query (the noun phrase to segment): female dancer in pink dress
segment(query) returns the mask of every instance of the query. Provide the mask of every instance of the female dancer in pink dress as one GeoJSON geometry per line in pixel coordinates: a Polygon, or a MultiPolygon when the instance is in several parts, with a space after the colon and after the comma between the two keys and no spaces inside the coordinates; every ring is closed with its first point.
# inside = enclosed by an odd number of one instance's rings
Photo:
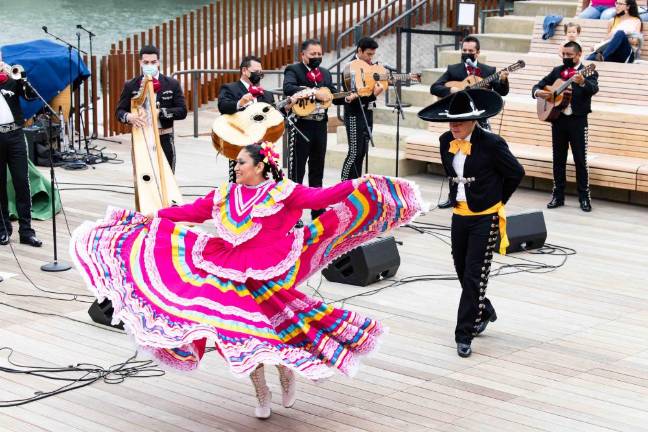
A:
{"type": "Polygon", "coordinates": [[[265,381],[263,364],[278,366],[284,406],[289,407],[295,402],[295,372],[314,381],[331,376],[335,369],[352,376],[358,365],[359,357],[374,351],[384,330],[379,322],[348,310],[336,308],[300,293],[297,286],[337,257],[378,235],[410,221],[421,211],[422,203],[414,185],[404,180],[373,176],[343,182],[329,188],[309,188],[282,178],[271,143],[249,145],[239,152],[236,168],[236,183],[226,184],[190,204],[160,210],[155,217],[110,207],[104,219],[95,223],[86,222],[74,232],[71,253],[80,272],[97,298],[111,300],[114,308],[113,323],[121,321],[140,347],[165,365],[184,370],[196,368],[203,355],[207,342],[213,343],[233,374],[251,376],[259,404],[255,411],[257,418],[268,418],[271,413],[271,395],[265,381]],[[294,227],[305,209],[328,208],[326,212],[302,229],[294,227]],[[177,222],[201,223],[213,219],[217,236],[183,226],[177,222]]]}

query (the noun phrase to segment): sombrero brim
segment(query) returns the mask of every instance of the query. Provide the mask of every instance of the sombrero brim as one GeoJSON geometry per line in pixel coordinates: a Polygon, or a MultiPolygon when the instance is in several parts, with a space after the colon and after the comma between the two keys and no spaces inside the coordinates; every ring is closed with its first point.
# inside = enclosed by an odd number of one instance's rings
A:
{"type": "Polygon", "coordinates": [[[472,99],[476,108],[481,113],[462,116],[454,116],[447,114],[449,108],[455,94],[446,97],[419,111],[418,117],[425,121],[436,122],[467,121],[479,120],[489,118],[495,116],[502,110],[503,104],[503,100],[500,95],[491,90],[481,89],[470,89],[464,90],[472,99]]]}

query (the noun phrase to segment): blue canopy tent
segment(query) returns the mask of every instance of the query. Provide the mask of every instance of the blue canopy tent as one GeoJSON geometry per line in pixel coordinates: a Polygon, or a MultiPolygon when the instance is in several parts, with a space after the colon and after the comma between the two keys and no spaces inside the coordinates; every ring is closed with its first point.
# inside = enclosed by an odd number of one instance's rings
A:
{"type": "MultiPolygon", "coordinates": [[[[30,82],[46,101],[50,101],[70,84],[70,63],[72,73],[71,80],[74,88],[78,87],[83,80],[90,76],[90,72],[82,59],[79,59],[78,51],[74,49],[70,52],[66,46],[44,39],[4,46],[1,49],[3,61],[9,65],[19,64],[23,66],[30,82]]],[[[31,118],[44,106],[40,100],[28,101],[20,100],[25,119],[31,118]]]]}
{"type": "MultiPolygon", "coordinates": [[[[48,40],[36,40],[24,43],[2,46],[1,50],[4,63],[12,65],[19,64],[24,68],[30,83],[41,95],[46,101],[50,101],[71,83],[73,88],[77,88],[83,80],[91,75],[83,60],[78,58],[78,51],[73,49],[70,53],[67,47],[48,40]],[[72,73],[70,78],[70,64],[72,73]]],[[[51,214],[51,190],[49,181],[29,160],[29,172],[30,186],[32,193],[32,218],[37,219],[48,219],[51,214]]],[[[41,100],[27,101],[21,98],[21,105],[25,119],[31,118],[43,108],[44,104],[41,100]]],[[[14,193],[10,175],[8,175],[9,214],[14,217],[16,212],[14,193]]],[[[60,197],[56,190],[56,212],[60,210],[60,197]]]]}

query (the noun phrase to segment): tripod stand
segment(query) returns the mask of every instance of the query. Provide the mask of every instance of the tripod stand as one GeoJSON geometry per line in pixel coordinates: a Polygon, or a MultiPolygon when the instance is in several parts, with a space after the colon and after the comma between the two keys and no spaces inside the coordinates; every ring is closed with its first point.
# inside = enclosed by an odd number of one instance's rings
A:
{"type": "MultiPolygon", "coordinates": [[[[394,112],[396,113],[396,138],[395,146],[396,144],[395,161],[395,177],[399,177],[399,164],[400,130],[400,121],[402,117],[403,121],[405,118],[403,108],[411,106],[410,104],[405,104],[401,103],[400,95],[401,83],[400,81],[396,81],[394,95],[395,93],[395,103],[391,104],[386,104],[386,106],[394,108],[394,112]]],[[[393,81],[393,76],[394,68],[386,68],[389,72],[390,81],[393,81]]]]}

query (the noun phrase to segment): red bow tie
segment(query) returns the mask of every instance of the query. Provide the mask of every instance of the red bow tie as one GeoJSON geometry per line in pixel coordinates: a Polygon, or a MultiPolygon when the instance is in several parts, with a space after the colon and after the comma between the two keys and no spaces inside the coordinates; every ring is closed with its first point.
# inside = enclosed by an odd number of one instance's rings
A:
{"type": "Polygon", "coordinates": [[[248,89],[249,93],[256,98],[263,96],[264,92],[264,89],[260,86],[250,85],[248,89]]]}
{"type": "Polygon", "coordinates": [[[9,75],[3,72],[0,72],[0,84],[3,84],[8,81],[9,77],[9,75]]]}
{"type": "Polygon", "coordinates": [[[565,80],[569,79],[576,74],[576,69],[574,68],[564,68],[561,72],[561,77],[564,81],[565,80]]]}
{"type": "Polygon", "coordinates": [[[470,75],[481,76],[481,71],[479,67],[476,68],[468,65],[469,66],[466,66],[468,74],[470,75]]]}
{"type": "Polygon", "coordinates": [[[161,84],[158,79],[152,78],[153,84],[153,88],[155,93],[158,93],[161,88],[161,84]]]}
{"type": "Polygon", "coordinates": [[[319,68],[314,68],[307,73],[306,76],[308,80],[314,83],[319,83],[323,81],[323,76],[319,68]]]}

